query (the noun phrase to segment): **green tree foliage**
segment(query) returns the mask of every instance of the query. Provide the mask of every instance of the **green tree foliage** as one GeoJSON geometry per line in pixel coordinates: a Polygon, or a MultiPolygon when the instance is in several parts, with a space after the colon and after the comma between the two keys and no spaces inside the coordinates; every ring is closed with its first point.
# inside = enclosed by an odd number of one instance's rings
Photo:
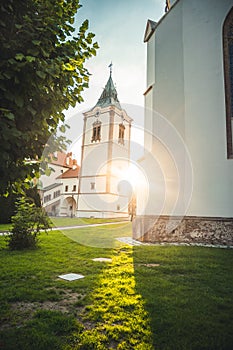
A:
{"type": "Polygon", "coordinates": [[[21,196],[16,202],[16,214],[12,218],[12,227],[11,234],[9,237],[8,245],[11,250],[17,250],[29,248],[35,248],[37,244],[38,238],[38,234],[42,229],[46,230],[50,228],[50,221],[44,209],[36,206],[34,202],[30,202],[27,198],[21,196]]]}
{"type": "MultiPolygon", "coordinates": [[[[18,194],[14,193],[9,193],[9,195],[7,196],[0,196],[0,224],[4,224],[9,223],[11,222],[11,218],[15,213],[16,210],[15,205],[16,199],[17,201],[18,194]]],[[[41,201],[40,196],[38,192],[38,190],[36,186],[25,189],[25,194],[28,199],[32,202],[34,202],[37,207],[41,207],[41,201]]]]}
{"type": "MultiPolygon", "coordinates": [[[[81,94],[84,88],[88,88],[89,73],[84,66],[85,60],[95,55],[98,44],[92,40],[95,34],[88,32],[88,21],[83,21],[76,34],[73,25],[76,12],[80,7],[79,0],[8,0],[1,2],[0,8],[0,136],[1,161],[0,166],[0,194],[5,193],[15,183],[20,183],[27,177],[34,177],[39,167],[38,162],[33,162],[29,160],[40,160],[45,146],[50,137],[50,142],[57,150],[65,147],[65,138],[54,136],[59,123],[64,122],[63,110],[83,100],[81,94]]],[[[61,128],[64,132],[64,124],[61,128]]]]}
{"type": "Polygon", "coordinates": [[[12,215],[14,215],[15,211],[15,202],[17,198],[17,195],[13,193],[11,193],[7,196],[0,196],[0,224],[3,224],[10,223],[12,215]]]}

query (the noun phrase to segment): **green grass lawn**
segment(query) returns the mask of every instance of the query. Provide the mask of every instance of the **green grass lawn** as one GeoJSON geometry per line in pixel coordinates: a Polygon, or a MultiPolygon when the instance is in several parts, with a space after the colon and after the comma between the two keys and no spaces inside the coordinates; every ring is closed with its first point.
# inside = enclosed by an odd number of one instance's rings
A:
{"type": "Polygon", "coordinates": [[[75,226],[77,225],[78,226],[85,225],[96,224],[110,222],[108,223],[115,222],[124,221],[127,219],[123,218],[106,219],[98,218],[79,218],[75,217],[71,218],[67,217],[51,217],[52,225],[55,227],[75,226]]]}
{"type": "Polygon", "coordinates": [[[85,227],[77,229],[71,229],[62,231],[66,236],[79,243],[83,245],[88,246],[102,248],[116,248],[122,246],[120,242],[115,239],[119,237],[131,236],[131,223],[127,222],[120,224],[113,223],[115,224],[110,224],[106,226],[92,227],[85,227]]]}
{"type": "Polygon", "coordinates": [[[114,237],[131,236],[130,223],[95,228],[98,239],[94,237],[95,232],[84,228],[77,230],[68,230],[68,237],[57,231],[40,234],[39,249],[19,252],[6,250],[5,237],[0,237],[0,349],[9,350],[51,350],[55,349],[74,350],[134,349],[139,350],[213,349],[233,350],[233,289],[232,267],[233,263],[233,250],[227,249],[193,247],[147,246],[131,247],[118,243],[114,246],[114,237]],[[61,280],[57,276],[70,272],[83,274],[85,278],[71,282],[61,280]],[[113,258],[111,263],[95,262],[91,260],[97,257],[113,258]],[[98,244],[99,240],[106,240],[104,245],[98,244]],[[82,244],[77,243],[83,238],[82,244]],[[107,241],[110,248],[106,248],[107,241]]]}
{"type": "Polygon", "coordinates": [[[137,292],[141,294],[146,304],[146,309],[150,315],[155,349],[203,349],[228,350],[233,349],[233,276],[232,272],[233,260],[233,250],[229,249],[206,248],[202,247],[145,247],[141,249],[134,249],[133,258],[137,292]]]}

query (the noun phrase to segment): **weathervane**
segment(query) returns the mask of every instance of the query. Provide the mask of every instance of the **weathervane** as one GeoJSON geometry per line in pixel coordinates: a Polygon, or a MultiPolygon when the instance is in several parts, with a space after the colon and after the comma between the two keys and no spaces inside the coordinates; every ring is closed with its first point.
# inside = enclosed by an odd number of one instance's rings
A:
{"type": "Polygon", "coordinates": [[[112,73],[112,65],[113,67],[112,61],[108,67],[110,68],[110,76],[112,73]]]}

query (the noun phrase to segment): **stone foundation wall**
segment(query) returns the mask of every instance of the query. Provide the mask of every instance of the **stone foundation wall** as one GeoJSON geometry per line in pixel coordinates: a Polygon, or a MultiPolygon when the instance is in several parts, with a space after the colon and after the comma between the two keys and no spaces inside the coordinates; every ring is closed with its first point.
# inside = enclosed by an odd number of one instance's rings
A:
{"type": "Polygon", "coordinates": [[[133,238],[142,242],[159,243],[190,243],[194,244],[197,243],[217,245],[233,246],[233,218],[223,218],[201,217],[177,217],[159,216],[161,217],[153,216],[137,216],[133,222],[133,238]]]}

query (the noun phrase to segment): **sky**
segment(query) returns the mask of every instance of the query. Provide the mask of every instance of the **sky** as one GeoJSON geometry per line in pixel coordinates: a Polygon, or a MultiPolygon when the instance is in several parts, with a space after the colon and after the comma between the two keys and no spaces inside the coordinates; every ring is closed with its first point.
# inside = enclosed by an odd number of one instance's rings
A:
{"type": "MultiPolygon", "coordinates": [[[[84,20],[89,19],[89,30],[96,35],[94,41],[98,42],[100,48],[97,51],[97,55],[88,60],[85,65],[91,74],[90,78],[89,87],[83,94],[84,102],[76,105],[76,107],[65,111],[66,119],[71,121],[71,128],[75,125],[76,133],[75,137],[70,132],[71,141],[81,137],[83,122],[82,111],[93,109],[106,84],[109,77],[109,70],[108,66],[112,61],[112,77],[118,93],[118,98],[122,106],[134,120],[134,125],[136,128],[132,134],[132,138],[143,138],[142,133],[137,135],[137,126],[143,127],[143,110],[144,98],[143,94],[146,89],[146,45],[143,41],[147,20],[150,19],[157,21],[163,16],[165,7],[165,0],[79,0],[82,6],[78,11],[76,16],[75,27],[78,28],[84,20]]],[[[79,160],[78,151],[72,149],[79,160]]]]}
{"type": "MultiPolygon", "coordinates": [[[[89,30],[95,34],[95,39],[98,43],[100,47],[97,51],[97,56],[93,56],[87,63],[86,66],[91,74],[89,88],[83,95],[85,102],[76,106],[75,111],[79,111],[93,107],[97,101],[109,77],[109,64],[113,62],[113,80],[116,86],[120,103],[144,105],[143,94],[146,89],[146,45],[143,41],[147,20],[150,19],[157,21],[161,18],[164,13],[165,5],[165,0],[80,0],[82,6],[78,11],[76,18],[75,26],[78,28],[85,19],[89,19],[89,30]]],[[[74,111],[71,109],[67,115],[71,115],[74,111]]]]}

